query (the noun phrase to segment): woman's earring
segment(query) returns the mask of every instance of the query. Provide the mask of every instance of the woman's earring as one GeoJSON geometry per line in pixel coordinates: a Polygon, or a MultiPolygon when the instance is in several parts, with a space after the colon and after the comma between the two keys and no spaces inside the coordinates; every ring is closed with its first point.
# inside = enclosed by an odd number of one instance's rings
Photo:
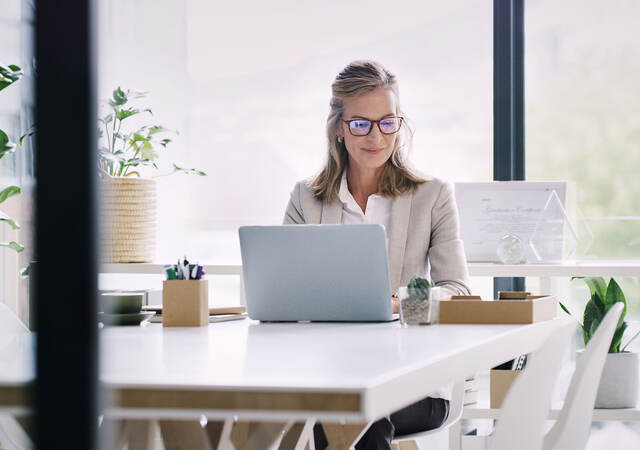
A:
{"type": "Polygon", "coordinates": [[[337,139],[339,143],[342,143],[343,139],[341,136],[338,136],[337,139]]]}

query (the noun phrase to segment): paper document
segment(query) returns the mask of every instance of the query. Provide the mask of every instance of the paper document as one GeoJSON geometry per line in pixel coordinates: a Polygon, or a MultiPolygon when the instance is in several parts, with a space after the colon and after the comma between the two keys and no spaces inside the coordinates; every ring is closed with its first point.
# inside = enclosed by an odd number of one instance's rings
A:
{"type": "MultiPolygon", "coordinates": [[[[500,240],[507,234],[517,235],[525,244],[525,257],[528,262],[535,262],[536,258],[528,244],[530,238],[553,189],[566,209],[567,182],[543,182],[509,181],[507,182],[463,182],[455,183],[455,195],[459,212],[461,233],[468,262],[498,262],[497,250],[500,240]]],[[[562,259],[562,230],[559,230],[560,235],[550,241],[561,243],[553,251],[558,253],[558,259],[562,259]]]]}

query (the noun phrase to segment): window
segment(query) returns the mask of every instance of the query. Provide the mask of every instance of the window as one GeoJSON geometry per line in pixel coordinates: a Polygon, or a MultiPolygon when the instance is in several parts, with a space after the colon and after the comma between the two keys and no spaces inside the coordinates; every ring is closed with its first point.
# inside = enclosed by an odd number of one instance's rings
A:
{"type": "Polygon", "coordinates": [[[350,60],[368,58],[378,60],[399,77],[402,105],[415,131],[412,160],[421,171],[450,180],[491,180],[492,168],[492,11],[485,1],[436,2],[410,1],[393,3],[374,1],[365,5],[339,1],[305,4],[291,0],[244,4],[193,1],[158,5],[150,1],[128,2],[113,0],[102,7],[101,95],[106,96],[118,83],[148,91],[157,122],[181,130],[170,153],[173,160],[208,172],[208,178],[196,179],[180,175],[160,178],[158,260],[170,260],[186,252],[220,264],[240,263],[237,226],[248,224],[280,224],[294,182],[317,173],[325,158],[325,125],[332,79],[350,60]]]}

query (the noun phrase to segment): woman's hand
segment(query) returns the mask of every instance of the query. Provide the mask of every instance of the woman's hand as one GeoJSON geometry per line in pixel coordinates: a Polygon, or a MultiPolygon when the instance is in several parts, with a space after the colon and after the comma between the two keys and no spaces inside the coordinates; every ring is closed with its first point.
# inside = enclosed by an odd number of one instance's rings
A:
{"type": "Polygon", "coordinates": [[[399,307],[398,296],[397,294],[393,294],[392,297],[392,311],[394,314],[399,313],[399,307]]]}

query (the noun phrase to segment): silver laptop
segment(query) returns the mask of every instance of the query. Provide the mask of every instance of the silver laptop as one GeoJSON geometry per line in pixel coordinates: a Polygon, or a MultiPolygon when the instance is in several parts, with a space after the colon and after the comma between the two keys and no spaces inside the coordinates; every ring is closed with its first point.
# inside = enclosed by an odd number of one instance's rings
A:
{"type": "Polygon", "coordinates": [[[247,310],[249,318],[266,321],[393,321],[384,228],[379,225],[284,225],[280,226],[250,226],[240,227],[239,232],[247,310]]]}

